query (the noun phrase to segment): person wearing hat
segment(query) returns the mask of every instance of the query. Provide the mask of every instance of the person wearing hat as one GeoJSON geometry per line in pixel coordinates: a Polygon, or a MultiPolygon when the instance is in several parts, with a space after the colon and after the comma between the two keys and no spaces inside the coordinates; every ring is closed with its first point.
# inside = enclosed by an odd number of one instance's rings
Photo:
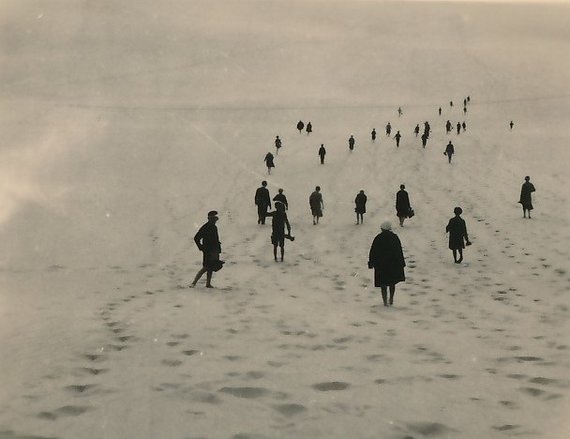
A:
{"type": "Polygon", "coordinates": [[[446,228],[446,233],[449,233],[449,249],[451,249],[453,253],[454,263],[460,263],[463,261],[463,256],[462,252],[466,245],[471,245],[468,236],[465,221],[459,216],[463,213],[461,207],[455,207],[454,211],[455,217],[451,218],[446,228]],[[459,258],[457,258],[457,254],[459,254],[459,258]]]}
{"type": "Polygon", "coordinates": [[[277,262],[277,247],[280,246],[281,262],[284,260],[284,243],[286,237],[292,240],[291,233],[291,227],[285,209],[285,205],[279,201],[275,201],[275,211],[267,213],[267,216],[273,217],[272,222],[272,231],[271,240],[273,247],[274,260],[277,262]],[[285,233],[285,226],[287,229],[287,236],[285,233]]]}
{"type": "Polygon", "coordinates": [[[391,231],[393,227],[389,221],[386,221],[381,224],[381,233],[377,235],[374,239],[370,249],[369,256],[368,267],[374,270],[374,287],[380,287],[384,306],[393,305],[394,296],[397,282],[405,281],[404,269],[405,263],[401,243],[397,235],[391,231]],[[388,300],[388,288],[390,293],[388,300]]]}
{"type": "Polygon", "coordinates": [[[219,258],[221,251],[221,244],[219,240],[218,230],[216,224],[218,220],[218,212],[213,210],[208,213],[208,221],[199,230],[193,238],[198,248],[203,254],[203,266],[196,275],[190,286],[192,289],[205,272],[207,276],[206,283],[206,288],[213,288],[211,281],[213,272],[218,271],[223,263],[219,258]]]}
{"type": "Polygon", "coordinates": [[[535,187],[530,181],[530,177],[526,175],[525,179],[525,183],[522,184],[519,203],[522,205],[523,211],[523,217],[526,218],[526,213],[528,210],[528,218],[531,219],[531,210],[533,210],[532,199],[532,195],[531,197],[532,192],[535,192],[535,187]]]}

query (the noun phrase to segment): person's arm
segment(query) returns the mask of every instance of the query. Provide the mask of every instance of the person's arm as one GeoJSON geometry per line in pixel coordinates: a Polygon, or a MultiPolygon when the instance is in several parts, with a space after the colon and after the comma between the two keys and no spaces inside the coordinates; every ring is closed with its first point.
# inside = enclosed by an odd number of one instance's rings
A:
{"type": "Polygon", "coordinates": [[[195,234],[194,239],[194,240],[197,246],[200,251],[203,251],[203,246],[201,242],[201,241],[203,237],[203,227],[199,229],[199,231],[195,234]]]}
{"type": "Polygon", "coordinates": [[[465,221],[463,221],[463,230],[466,243],[467,244],[469,245],[470,244],[470,240],[469,239],[467,230],[465,221]]]}
{"type": "Polygon", "coordinates": [[[287,216],[285,213],[285,224],[287,229],[288,235],[291,235],[291,227],[287,216]]]}
{"type": "Polygon", "coordinates": [[[530,193],[531,192],[535,192],[535,188],[533,184],[531,183],[530,193]]]}

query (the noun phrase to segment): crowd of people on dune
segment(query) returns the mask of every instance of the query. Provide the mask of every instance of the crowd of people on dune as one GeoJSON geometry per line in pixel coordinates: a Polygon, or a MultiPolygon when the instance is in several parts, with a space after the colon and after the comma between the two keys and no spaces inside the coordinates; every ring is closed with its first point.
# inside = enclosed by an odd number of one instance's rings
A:
{"type": "MultiPolygon", "coordinates": [[[[396,284],[405,280],[404,267],[406,266],[401,243],[390,221],[383,221],[380,227],[380,233],[374,238],[369,252],[368,267],[374,270],[374,286],[380,288],[384,306],[393,306],[396,284]]],[[[271,238],[274,260],[284,262],[285,240],[295,241],[291,233],[291,226],[287,214],[289,204],[283,189],[279,189],[277,194],[272,199],[267,188],[267,181],[262,181],[261,186],[256,190],[254,200],[257,210],[259,225],[264,225],[268,217],[272,217],[272,229],[271,238]],[[272,201],[275,210],[271,211],[272,201]]],[[[208,220],[199,230],[194,237],[194,241],[203,255],[203,265],[189,287],[194,287],[202,276],[206,273],[206,288],[213,288],[211,281],[214,272],[222,268],[224,262],[220,260],[221,245],[216,224],[219,218],[217,211],[209,211],[208,220]]],[[[463,250],[472,243],[469,239],[465,220],[461,216],[463,212],[462,207],[454,207],[454,215],[449,221],[445,229],[449,235],[448,246],[457,265],[463,263],[463,250]]],[[[395,208],[400,227],[404,227],[404,221],[415,216],[405,184],[401,184],[395,198],[395,208]]],[[[319,225],[319,219],[323,217],[324,201],[320,186],[316,186],[308,199],[313,225],[319,225]]],[[[536,190],[527,175],[522,186],[519,202],[522,206],[524,218],[531,218],[532,202],[532,193],[536,190]]],[[[360,190],[354,200],[357,225],[363,224],[366,211],[367,196],[364,190],[360,190]]],[[[425,148],[432,130],[429,122],[425,121],[422,135],[420,136],[422,147],[425,148]]],[[[301,120],[295,125],[300,134],[305,130],[308,136],[314,131],[311,121],[306,124],[301,120]]],[[[443,153],[451,164],[456,149],[450,139],[443,153]]],[[[275,156],[269,151],[264,159],[269,175],[275,166],[275,156]]],[[[325,165],[326,148],[322,143],[318,150],[321,165],[325,165]]],[[[456,123],[456,135],[466,131],[467,126],[465,121],[456,123]]],[[[282,139],[277,135],[274,142],[277,156],[283,146],[282,139]]],[[[352,133],[348,139],[349,152],[353,152],[357,143],[352,133]]],[[[471,99],[468,95],[463,101],[463,115],[467,114],[471,99]]],[[[393,137],[398,149],[402,136],[398,129],[393,137]]],[[[392,126],[389,121],[385,127],[386,137],[392,137],[392,126]]],[[[453,125],[448,119],[445,124],[446,135],[453,131],[453,125]]],[[[375,144],[377,135],[374,127],[371,132],[371,142],[375,144]]],[[[416,138],[420,132],[420,126],[418,123],[413,130],[416,138]]],[[[404,114],[400,106],[397,111],[399,118],[404,114]]],[[[511,131],[515,124],[511,120],[508,125],[511,131]]],[[[438,115],[442,116],[442,108],[438,107],[438,115]]],[[[453,108],[453,100],[448,103],[453,108]]]]}

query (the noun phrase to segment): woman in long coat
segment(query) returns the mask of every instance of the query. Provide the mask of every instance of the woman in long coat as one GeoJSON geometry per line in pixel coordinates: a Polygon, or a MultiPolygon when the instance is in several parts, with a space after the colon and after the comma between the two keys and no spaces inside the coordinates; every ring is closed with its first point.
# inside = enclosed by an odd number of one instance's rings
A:
{"type": "Polygon", "coordinates": [[[405,280],[404,270],[405,264],[401,243],[397,235],[391,231],[392,227],[390,222],[387,221],[381,224],[381,233],[376,236],[370,249],[368,264],[369,268],[374,268],[374,285],[381,288],[383,302],[385,307],[393,304],[395,289],[397,283],[405,280]],[[388,288],[390,292],[389,302],[387,296],[388,288]]]}
{"type": "Polygon", "coordinates": [[[455,217],[451,218],[446,228],[446,233],[449,232],[449,249],[452,250],[455,263],[461,263],[463,260],[462,252],[466,245],[470,245],[471,244],[468,237],[465,221],[459,216],[462,214],[462,210],[459,206],[454,209],[455,217]],[[459,253],[459,258],[457,258],[457,253],[459,253]]]}
{"type": "Polygon", "coordinates": [[[526,175],[525,179],[525,183],[522,184],[519,203],[522,205],[523,211],[523,217],[527,218],[526,217],[526,213],[528,210],[528,218],[531,219],[531,210],[533,210],[532,199],[532,192],[535,192],[535,187],[530,181],[530,177],[526,175]]]}
{"type": "Polygon", "coordinates": [[[272,173],[271,172],[271,168],[273,168],[275,167],[274,162],[274,157],[272,153],[270,152],[268,152],[265,157],[264,160],[268,169],[268,174],[272,173]]]}
{"type": "Polygon", "coordinates": [[[360,192],[356,195],[355,202],[355,210],[357,218],[357,225],[361,223],[363,223],[363,214],[366,213],[366,207],[367,197],[364,192],[364,190],[360,190],[360,192]]]}
{"type": "Polygon", "coordinates": [[[403,226],[404,220],[409,217],[411,207],[408,193],[405,190],[405,185],[401,183],[399,190],[396,195],[396,205],[397,217],[399,218],[400,226],[403,226]]]}

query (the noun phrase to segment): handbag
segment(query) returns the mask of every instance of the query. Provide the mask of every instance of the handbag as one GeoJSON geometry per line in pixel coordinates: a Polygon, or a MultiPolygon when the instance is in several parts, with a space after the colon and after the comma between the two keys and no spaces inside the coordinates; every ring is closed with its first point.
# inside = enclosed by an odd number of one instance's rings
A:
{"type": "Polygon", "coordinates": [[[411,208],[409,209],[408,218],[412,218],[415,214],[414,210],[411,208]]]}
{"type": "Polygon", "coordinates": [[[215,261],[212,265],[212,271],[216,272],[222,269],[225,262],[226,261],[219,260],[217,261],[215,261]]]}

